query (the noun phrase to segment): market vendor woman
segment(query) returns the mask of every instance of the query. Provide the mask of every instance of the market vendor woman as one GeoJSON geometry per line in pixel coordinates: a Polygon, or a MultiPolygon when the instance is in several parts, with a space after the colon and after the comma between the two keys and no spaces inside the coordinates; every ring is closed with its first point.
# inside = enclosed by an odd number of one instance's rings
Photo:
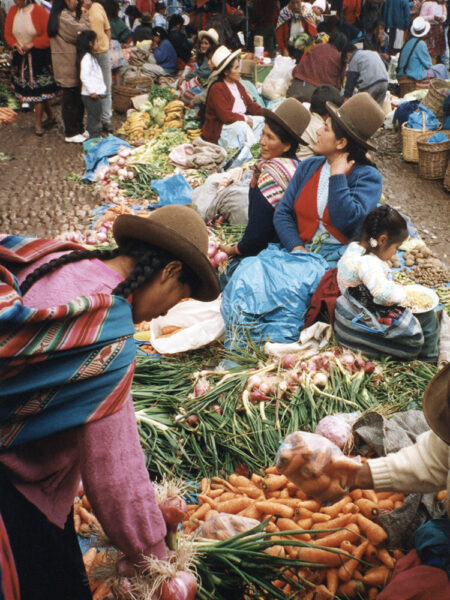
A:
{"type": "Polygon", "coordinates": [[[217,278],[207,258],[208,236],[205,224],[191,208],[177,206],[160,207],[148,219],[126,214],[117,218],[112,229],[119,248],[109,251],[88,251],[70,243],[3,236],[0,240],[1,312],[0,356],[2,360],[0,403],[0,563],[4,548],[10,545],[14,562],[0,564],[0,580],[17,568],[21,600],[89,600],[91,596],[73,523],[72,505],[81,479],[92,507],[111,542],[125,554],[124,568],[139,564],[143,554],[165,559],[167,555],[164,539],[166,528],[151,485],[139,439],[130,391],[135,362],[134,324],[163,315],[184,297],[212,300],[220,293],[217,278]],[[21,284],[18,290],[11,268],[21,284]]]}

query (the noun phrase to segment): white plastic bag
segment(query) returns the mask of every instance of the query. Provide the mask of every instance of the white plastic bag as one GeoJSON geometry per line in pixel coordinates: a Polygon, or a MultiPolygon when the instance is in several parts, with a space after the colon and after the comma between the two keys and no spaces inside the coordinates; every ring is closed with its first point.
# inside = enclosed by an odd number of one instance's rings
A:
{"type": "Polygon", "coordinates": [[[150,340],[153,347],[161,354],[171,354],[195,349],[206,345],[222,337],[225,331],[225,325],[220,312],[221,295],[216,300],[209,302],[202,302],[195,300],[189,300],[178,304],[174,307],[164,316],[154,319],[150,323],[150,340]],[[162,329],[168,326],[174,326],[183,328],[169,337],[160,337],[162,329]]]}
{"type": "Polygon", "coordinates": [[[262,96],[271,100],[275,100],[279,98],[286,97],[286,94],[292,79],[292,72],[295,66],[295,60],[289,57],[278,56],[275,60],[274,66],[272,70],[266,78],[263,84],[262,91],[262,96]]]}

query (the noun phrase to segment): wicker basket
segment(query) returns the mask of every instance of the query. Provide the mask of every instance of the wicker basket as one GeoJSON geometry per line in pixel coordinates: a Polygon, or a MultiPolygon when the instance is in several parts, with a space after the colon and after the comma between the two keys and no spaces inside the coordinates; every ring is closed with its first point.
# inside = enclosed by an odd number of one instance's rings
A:
{"type": "Polygon", "coordinates": [[[419,159],[419,172],[421,177],[425,179],[443,179],[445,175],[450,152],[450,130],[444,130],[440,132],[447,134],[449,141],[433,143],[427,143],[428,139],[433,135],[429,132],[418,137],[417,144],[419,159]]]}
{"type": "Polygon", "coordinates": [[[422,105],[430,109],[435,115],[438,119],[442,120],[443,114],[443,103],[446,97],[444,94],[440,93],[439,89],[450,89],[450,82],[445,80],[433,79],[431,82],[429,89],[425,97],[422,102],[422,105]]]}
{"type": "Polygon", "coordinates": [[[139,95],[141,92],[140,90],[134,87],[128,86],[115,85],[112,89],[112,104],[115,111],[119,113],[126,113],[127,110],[132,107],[131,99],[135,96],[139,95]]]}
{"type": "Polygon", "coordinates": [[[446,169],[443,184],[445,189],[450,192],[450,160],[449,162],[446,169]]]}
{"type": "Polygon", "coordinates": [[[417,144],[417,139],[426,133],[434,133],[438,130],[429,130],[425,128],[426,118],[425,113],[422,111],[422,122],[423,124],[422,129],[415,129],[407,127],[407,122],[403,122],[401,130],[402,138],[402,153],[404,161],[418,163],[419,159],[417,144]]]}
{"type": "Polygon", "coordinates": [[[396,79],[398,79],[398,83],[400,88],[400,96],[402,97],[416,89],[416,82],[417,81],[412,78],[405,76],[400,76],[396,79]]]}

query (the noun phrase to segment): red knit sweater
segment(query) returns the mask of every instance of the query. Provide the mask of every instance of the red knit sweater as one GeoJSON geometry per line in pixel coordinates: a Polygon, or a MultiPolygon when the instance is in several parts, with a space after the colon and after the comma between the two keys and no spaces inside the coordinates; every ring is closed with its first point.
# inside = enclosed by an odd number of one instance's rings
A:
{"type": "MultiPolygon", "coordinates": [[[[208,93],[205,116],[205,121],[202,128],[202,138],[206,141],[216,144],[220,137],[223,125],[245,120],[244,116],[233,112],[234,98],[231,92],[227,86],[223,81],[218,81],[211,86],[208,93]]],[[[251,100],[242,84],[237,82],[238,89],[246,107],[246,114],[253,115],[262,115],[262,110],[260,106],[251,100]]]]}
{"type": "MultiPolygon", "coordinates": [[[[33,40],[33,48],[44,49],[50,47],[50,41],[47,32],[47,27],[49,16],[49,14],[45,8],[39,5],[34,5],[31,14],[32,22],[38,35],[33,40]]],[[[17,8],[14,4],[8,11],[5,23],[4,36],[6,42],[12,49],[17,42],[12,33],[13,22],[17,12],[17,8]]]]}
{"type": "Polygon", "coordinates": [[[340,89],[342,85],[343,70],[341,64],[341,56],[338,50],[327,42],[326,44],[319,44],[313,47],[300,61],[294,69],[292,74],[294,78],[304,81],[315,86],[319,86],[322,84],[328,84],[340,89]]]}

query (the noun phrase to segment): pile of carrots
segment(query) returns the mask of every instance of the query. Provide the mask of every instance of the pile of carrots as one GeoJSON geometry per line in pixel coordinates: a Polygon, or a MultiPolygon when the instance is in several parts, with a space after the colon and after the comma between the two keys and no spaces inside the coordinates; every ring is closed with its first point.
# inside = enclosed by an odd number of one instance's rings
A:
{"type": "Polygon", "coordinates": [[[101,582],[93,580],[92,574],[95,569],[103,564],[106,564],[105,550],[99,550],[95,547],[91,547],[83,556],[83,560],[87,575],[92,596],[92,600],[102,600],[107,597],[111,590],[109,586],[106,582],[101,582]]]}
{"type": "MultiPolygon", "coordinates": [[[[309,498],[274,467],[265,470],[265,477],[254,473],[250,478],[232,473],[227,480],[216,477],[211,480],[203,479],[197,505],[188,505],[188,519],[182,523],[184,534],[191,534],[207,520],[220,513],[229,513],[262,521],[270,519],[265,530],[274,534],[272,540],[277,541],[277,533],[284,531],[300,531],[289,538],[308,542],[306,547],[274,545],[266,551],[277,556],[292,558],[324,566],[301,569],[291,577],[297,582],[305,582],[305,600],[319,600],[333,598],[337,595],[350,598],[364,593],[369,600],[376,598],[380,589],[387,584],[397,559],[403,555],[401,551],[389,551],[383,546],[388,534],[373,520],[381,510],[391,510],[400,506],[404,500],[403,494],[356,489],[332,505],[326,506],[315,500],[309,498]],[[341,554],[327,550],[328,548],[345,552],[341,554]],[[328,532],[320,530],[337,530],[328,532]]],[[[293,591],[288,582],[280,580],[273,583],[288,596],[293,591]]],[[[222,539],[219,531],[217,538],[222,539]]]]}
{"type": "Polygon", "coordinates": [[[17,117],[17,114],[13,109],[5,107],[0,107],[0,124],[9,124],[13,122],[14,122],[17,117]]]}

